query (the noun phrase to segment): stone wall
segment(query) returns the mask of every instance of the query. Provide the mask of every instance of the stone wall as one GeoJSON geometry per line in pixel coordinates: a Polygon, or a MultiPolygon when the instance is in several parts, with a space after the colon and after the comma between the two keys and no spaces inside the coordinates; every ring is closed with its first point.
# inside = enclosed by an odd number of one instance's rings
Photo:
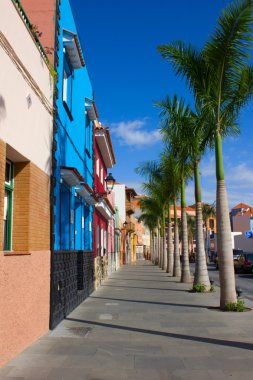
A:
{"type": "Polygon", "coordinates": [[[94,286],[96,290],[101,284],[108,276],[108,256],[98,256],[95,258],[94,265],[94,286]]]}

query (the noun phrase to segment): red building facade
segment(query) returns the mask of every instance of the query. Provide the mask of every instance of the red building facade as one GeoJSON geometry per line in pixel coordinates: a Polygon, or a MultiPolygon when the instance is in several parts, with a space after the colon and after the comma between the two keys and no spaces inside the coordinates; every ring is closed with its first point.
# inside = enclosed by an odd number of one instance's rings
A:
{"type": "Polygon", "coordinates": [[[98,201],[97,202],[94,208],[93,221],[93,247],[95,254],[95,269],[96,285],[98,286],[107,275],[107,273],[112,271],[114,258],[114,217],[115,211],[113,194],[108,194],[106,187],[107,170],[113,167],[115,163],[115,158],[112,144],[110,136],[109,129],[100,125],[96,120],[94,126],[94,191],[98,201]]]}

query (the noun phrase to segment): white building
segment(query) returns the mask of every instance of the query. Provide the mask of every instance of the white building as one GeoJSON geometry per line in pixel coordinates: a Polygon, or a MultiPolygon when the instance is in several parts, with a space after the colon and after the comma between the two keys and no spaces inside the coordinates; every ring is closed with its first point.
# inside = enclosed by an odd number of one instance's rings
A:
{"type": "Polygon", "coordinates": [[[0,60],[1,64],[0,77],[0,274],[0,326],[0,366],[6,362],[47,331],[49,324],[50,284],[50,186],[53,113],[53,82],[45,53],[31,31],[31,26],[18,1],[0,0],[0,60]]]}

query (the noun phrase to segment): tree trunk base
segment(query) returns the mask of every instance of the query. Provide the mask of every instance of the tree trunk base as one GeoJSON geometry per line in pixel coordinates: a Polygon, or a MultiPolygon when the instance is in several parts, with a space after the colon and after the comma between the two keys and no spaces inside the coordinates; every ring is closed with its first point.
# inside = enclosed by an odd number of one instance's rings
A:
{"type": "Polygon", "coordinates": [[[182,274],[181,277],[181,283],[192,283],[193,279],[192,281],[192,275],[191,277],[190,273],[184,273],[186,274],[182,274]]]}

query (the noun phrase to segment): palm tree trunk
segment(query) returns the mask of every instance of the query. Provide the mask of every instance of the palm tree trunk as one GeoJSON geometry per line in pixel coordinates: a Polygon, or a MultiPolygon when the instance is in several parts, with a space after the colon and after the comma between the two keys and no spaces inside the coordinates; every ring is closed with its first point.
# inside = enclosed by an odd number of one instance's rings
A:
{"type": "Polygon", "coordinates": [[[167,273],[173,275],[174,259],[173,252],[172,233],[171,217],[170,212],[170,205],[169,205],[168,224],[168,238],[167,257],[167,273]]]}
{"type": "Polygon", "coordinates": [[[167,257],[166,242],[166,233],[165,226],[164,224],[164,229],[163,244],[163,248],[164,248],[163,250],[164,262],[163,268],[166,272],[167,268],[167,257]]]}
{"type": "Polygon", "coordinates": [[[157,265],[157,249],[156,244],[157,246],[156,239],[156,230],[154,230],[153,235],[153,252],[154,264],[157,265]]]}
{"type": "Polygon", "coordinates": [[[222,151],[222,140],[218,131],[217,133],[215,143],[216,167],[217,191],[216,196],[217,218],[217,247],[219,259],[219,272],[221,292],[220,293],[220,306],[223,311],[226,307],[226,303],[236,303],[237,301],[235,286],[234,263],[233,265],[232,245],[231,230],[229,217],[229,213],[224,175],[222,151]]]}
{"type": "Polygon", "coordinates": [[[167,265],[167,261],[166,246],[166,241],[165,224],[165,209],[163,212],[162,229],[162,258],[163,256],[162,265],[162,269],[165,270],[166,270],[167,265]]]}
{"type": "Polygon", "coordinates": [[[208,273],[206,260],[204,243],[203,226],[202,212],[201,191],[200,177],[199,168],[199,163],[195,161],[194,166],[194,178],[195,192],[196,214],[196,261],[195,266],[194,285],[201,284],[205,285],[207,291],[211,290],[210,289],[210,282],[208,273]]]}
{"type": "Polygon", "coordinates": [[[163,255],[163,238],[162,233],[162,229],[161,227],[160,242],[160,268],[163,269],[164,258],[163,255]]]}
{"type": "Polygon", "coordinates": [[[182,229],[182,265],[181,282],[186,283],[188,283],[192,281],[190,271],[189,261],[188,242],[187,220],[186,208],[185,189],[185,182],[183,177],[182,176],[181,183],[181,207],[182,229]]]}
{"type": "Polygon", "coordinates": [[[150,260],[153,264],[153,232],[152,230],[148,230],[150,231],[150,260]]]}
{"type": "Polygon", "coordinates": [[[154,229],[152,233],[153,237],[153,243],[152,247],[153,255],[153,262],[156,266],[156,238],[154,229]]]}
{"type": "Polygon", "coordinates": [[[160,227],[158,226],[157,241],[157,246],[158,262],[158,263],[159,268],[161,264],[160,251],[160,227]]]}
{"type": "Polygon", "coordinates": [[[174,260],[173,277],[181,277],[181,268],[179,252],[179,240],[178,227],[177,214],[176,205],[176,201],[174,201],[174,260]]]}
{"type": "Polygon", "coordinates": [[[209,260],[210,244],[210,232],[207,226],[206,227],[206,256],[207,264],[209,264],[210,260],[209,260]]]}

